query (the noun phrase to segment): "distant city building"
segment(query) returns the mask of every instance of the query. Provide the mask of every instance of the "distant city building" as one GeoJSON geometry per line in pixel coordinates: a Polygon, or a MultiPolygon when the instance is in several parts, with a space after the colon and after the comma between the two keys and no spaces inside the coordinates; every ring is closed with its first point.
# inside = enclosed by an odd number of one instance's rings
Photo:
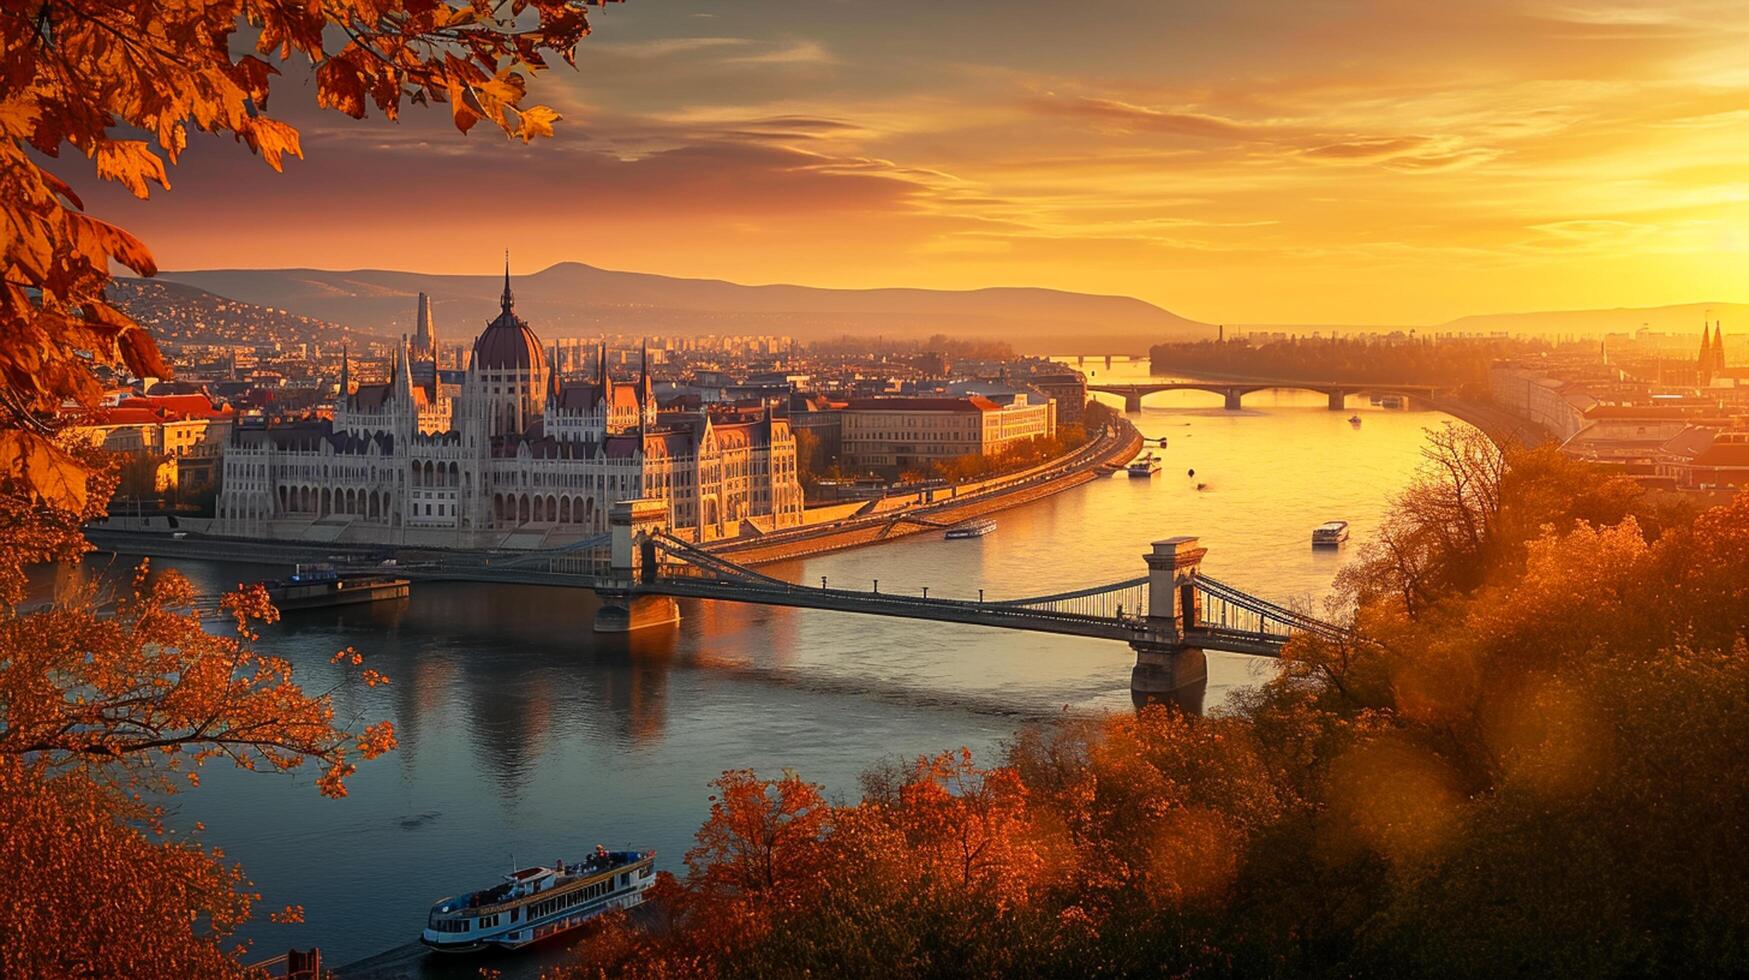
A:
{"type": "Polygon", "coordinates": [[[73,429],[73,434],[102,449],[134,457],[136,465],[149,463],[152,473],[149,486],[123,487],[137,493],[161,493],[175,489],[197,490],[211,483],[212,463],[227,441],[237,414],[232,406],[215,402],[203,393],[127,396],[95,413],[89,420],[73,429]]]}
{"type": "Polygon", "coordinates": [[[440,366],[441,347],[437,338],[429,297],[423,292],[419,292],[417,300],[416,322],[410,353],[410,361],[413,366],[413,380],[416,385],[431,386],[435,380],[440,366]]]}
{"type": "Polygon", "coordinates": [[[963,455],[993,455],[1026,440],[1055,434],[1055,402],[1034,404],[1022,394],[1005,406],[979,394],[963,397],[850,399],[841,413],[840,438],[845,468],[857,471],[875,471],[891,476],[963,455]]]}
{"type": "Polygon", "coordinates": [[[436,545],[540,547],[604,532],[613,502],[651,498],[667,504],[669,526],[687,538],[705,540],[742,534],[744,522],[765,531],[802,522],[802,494],[796,471],[795,443],[786,421],[763,411],[723,419],[705,412],[659,414],[645,355],[637,383],[617,382],[609,375],[605,344],[597,352],[597,375],[588,382],[565,383],[532,328],[516,314],[507,270],[499,315],[477,336],[459,395],[450,399],[436,381],[421,383],[412,348],[402,344],[387,382],[353,389],[346,364],[333,418],[238,428],[226,448],[217,526],[221,533],[311,540],[414,541],[436,545]]]}

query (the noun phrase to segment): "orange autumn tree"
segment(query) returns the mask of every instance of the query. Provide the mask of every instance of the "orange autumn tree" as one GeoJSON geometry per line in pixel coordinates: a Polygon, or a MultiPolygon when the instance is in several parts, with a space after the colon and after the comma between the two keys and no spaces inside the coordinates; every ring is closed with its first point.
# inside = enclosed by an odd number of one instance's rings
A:
{"type": "MultiPolygon", "coordinates": [[[[283,63],[313,75],[317,104],[362,119],[371,108],[393,120],[405,104],[444,103],[463,133],[482,120],[514,139],[550,135],[558,115],[546,106],[524,104],[528,76],[556,58],[571,64],[594,0],[516,0],[472,3],[431,0],[36,0],[0,4],[0,502],[0,923],[0,976],[210,976],[236,973],[238,950],[224,945],[255,899],[221,854],[166,830],[148,799],[197,782],[200,765],[217,759],[250,769],[286,770],[315,761],[323,794],[340,796],[355,763],[393,747],[387,724],[350,731],[351,720],[335,718],[330,692],[308,692],[293,682],[289,664],[255,650],[254,624],[275,617],[260,590],[240,592],[224,601],[229,629],[210,633],[189,607],[193,589],[175,574],[138,578],[114,600],[92,588],[74,589],[43,611],[24,608],[29,564],[72,559],[86,549],[79,526],[103,515],[114,486],[113,466],[59,437],[62,429],[99,398],[103,368],[164,377],[169,372],[147,332],[104,298],[112,267],[153,275],[156,266],[144,242],[89,213],[54,165],[70,148],[138,197],[170,187],[169,173],[196,133],[229,134],[277,170],[301,152],[297,130],[269,114],[269,90],[283,63]]],[[[345,667],[368,684],[384,682],[345,650],[345,667]]]]}
{"type": "Polygon", "coordinates": [[[90,365],[122,366],[139,377],[168,374],[150,335],[104,298],[112,265],[150,276],[157,270],[147,247],[132,234],[86,213],[76,193],[43,163],[70,149],[94,161],[96,173],[145,199],[152,184],[169,189],[168,168],[188,149],[191,131],[232,135],[278,171],[285,156],[302,156],[297,130],[268,114],[270,85],[285,61],[313,72],[318,104],[361,119],[370,107],[395,120],[404,104],[443,103],[463,133],[482,120],[523,141],[550,134],[559,114],[545,105],[523,105],[528,75],[557,58],[573,65],[575,47],[589,31],[585,10],[606,0],[512,0],[508,2],[417,0],[43,0],[0,4],[0,306],[0,467],[46,501],[77,511],[85,505],[87,472],[50,439],[54,418],[68,403],[90,407],[101,392],[90,365]]]}

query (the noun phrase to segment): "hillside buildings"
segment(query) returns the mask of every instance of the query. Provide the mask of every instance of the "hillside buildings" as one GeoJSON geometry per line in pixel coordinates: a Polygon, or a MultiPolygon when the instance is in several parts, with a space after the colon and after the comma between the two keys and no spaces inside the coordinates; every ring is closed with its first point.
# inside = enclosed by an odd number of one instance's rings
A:
{"type": "Polygon", "coordinates": [[[236,535],[307,540],[376,541],[458,547],[553,547],[605,533],[611,504],[637,499],[662,501],[674,532],[695,541],[795,526],[802,522],[802,492],[797,477],[795,443],[787,422],[766,412],[728,416],[706,412],[660,413],[644,355],[636,382],[618,381],[609,373],[605,347],[597,350],[593,377],[566,379],[529,324],[516,314],[508,269],[498,315],[475,339],[459,393],[448,395],[430,359],[439,346],[424,298],[416,327],[417,346],[402,343],[386,382],[355,386],[344,363],[333,418],[238,427],[227,446],[215,531],[236,535]]]}

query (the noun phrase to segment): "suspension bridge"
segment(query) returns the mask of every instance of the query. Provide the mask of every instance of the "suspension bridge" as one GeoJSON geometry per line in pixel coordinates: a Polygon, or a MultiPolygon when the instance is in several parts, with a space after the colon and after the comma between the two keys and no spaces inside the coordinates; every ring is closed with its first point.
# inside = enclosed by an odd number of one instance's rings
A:
{"type": "Polygon", "coordinates": [[[1020,598],[959,598],[879,592],[877,585],[867,590],[806,585],[763,574],[682,540],[658,528],[638,529],[625,509],[612,514],[612,575],[593,586],[604,601],[594,624],[599,632],[624,632],[678,621],[677,597],[729,601],[956,623],[1124,641],[1137,652],[1130,688],[1139,698],[1174,694],[1206,684],[1206,650],[1275,657],[1294,636],[1311,635],[1340,642],[1348,634],[1344,628],[1269,601],[1200,573],[1206,551],[1195,537],[1182,536],[1156,541],[1145,556],[1147,574],[1114,582],[1020,598]]]}

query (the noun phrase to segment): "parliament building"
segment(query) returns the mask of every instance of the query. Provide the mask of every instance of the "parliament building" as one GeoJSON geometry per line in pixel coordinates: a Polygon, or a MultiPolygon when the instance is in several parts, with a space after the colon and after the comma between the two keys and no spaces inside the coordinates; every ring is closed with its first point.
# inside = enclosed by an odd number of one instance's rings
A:
{"type": "Polygon", "coordinates": [[[635,382],[611,379],[602,349],[592,378],[563,380],[529,324],[516,314],[508,269],[498,316],[476,338],[459,392],[445,391],[433,361],[437,346],[423,295],[414,344],[402,341],[388,382],[355,386],[344,361],[333,419],[236,426],[225,446],[215,532],[241,536],[311,541],[374,542],[481,548],[553,548],[606,533],[608,509],[616,502],[637,499],[665,501],[670,529],[687,539],[705,541],[798,526],[804,510],[794,440],[787,421],[766,410],[733,414],[659,412],[646,363],[635,382]]]}

